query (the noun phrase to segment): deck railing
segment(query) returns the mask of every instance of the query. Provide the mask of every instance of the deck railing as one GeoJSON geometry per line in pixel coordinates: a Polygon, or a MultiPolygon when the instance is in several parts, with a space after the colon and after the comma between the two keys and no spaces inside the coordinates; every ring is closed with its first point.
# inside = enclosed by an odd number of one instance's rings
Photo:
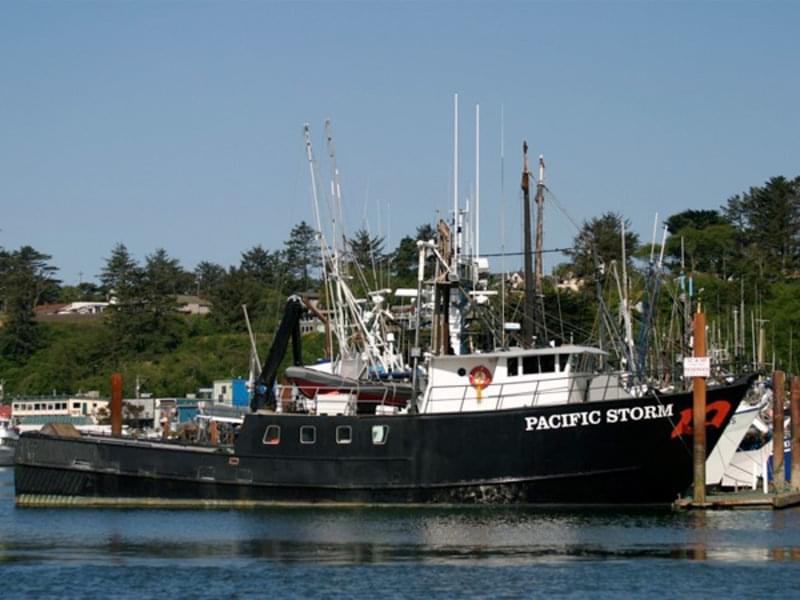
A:
{"type": "Polygon", "coordinates": [[[614,376],[589,373],[577,373],[564,376],[499,383],[493,383],[481,390],[479,395],[476,388],[468,384],[446,385],[431,385],[425,392],[421,409],[425,412],[463,412],[468,401],[472,411],[476,403],[481,407],[477,410],[500,410],[505,408],[532,407],[543,405],[575,403],[602,400],[619,397],[620,391],[619,380],[614,376]]]}

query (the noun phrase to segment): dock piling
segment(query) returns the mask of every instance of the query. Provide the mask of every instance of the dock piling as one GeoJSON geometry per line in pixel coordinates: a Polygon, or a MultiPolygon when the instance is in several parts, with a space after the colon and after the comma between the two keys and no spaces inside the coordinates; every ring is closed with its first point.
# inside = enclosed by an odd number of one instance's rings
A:
{"type": "Polygon", "coordinates": [[[792,462],[791,471],[791,491],[800,491],[800,377],[794,376],[792,379],[790,401],[791,429],[791,437],[792,441],[791,452],[791,458],[792,462]]]}
{"type": "Polygon", "coordinates": [[[218,429],[217,422],[212,419],[209,424],[209,440],[210,444],[216,446],[219,440],[219,433],[218,429]]]}
{"type": "MultiPolygon", "coordinates": [[[[693,501],[697,506],[706,503],[706,467],[706,382],[704,377],[693,377],[693,456],[694,476],[693,501]]],[[[701,312],[697,312],[694,317],[694,357],[705,357],[706,353],[705,328],[705,315],[701,312]]]]}
{"type": "Polygon", "coordinates": [[[775,371],[773,374],[773,393],[774,397],[773,410],[773,483],[775,491],[781,491],[785,486],[784,459],[784,412],[785,390],[785,375],[783,371],[775,371]]]}
{"type": "Polygon", "coordinates": [[[114,373],[111,377],[111,404],[110,408],[111,414],[111,428],[112,436],[117,437],[121,437],[122,429],[122,377],[120,373],[114,373]]]}

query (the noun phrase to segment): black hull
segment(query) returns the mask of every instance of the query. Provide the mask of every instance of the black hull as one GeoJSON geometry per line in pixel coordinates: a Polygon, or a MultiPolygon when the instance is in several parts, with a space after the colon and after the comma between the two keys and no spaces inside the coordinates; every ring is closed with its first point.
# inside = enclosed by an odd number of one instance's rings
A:
{"type": "MultiPolygon", "coordinates": [[[[221,506],[251,506],[274,503],[528,503],[551,504],[667,504],[688,488],[692,478],[691,439],[685,425],[692,403],[691,393],[656,398],[636,399],[490,412],[431,415],[319,417],[281,414],[248,415],[234,448],[208,448],[93,437],[64,438],[25,433],[18,443],[15,472],[17,502],[21,505],[43,504],[221,506]],[[281,426],[281,444],[267,446],[261,441],[268,424],[281,426]],[[299,432],[301,427],[316,426],[316,443],[300,445],[299,432]],[[335,430],[340,427],[351,427],[352,443],[337,445],[335,430]],[[389,425],[385,444],[373,444],[372,427],[389,425]]],[[[708,452],[712,450],[747,389],[747,381],[733,386],[708,390],[708,403],[725,409],[709,415],[707,430],[708,452]]]]}

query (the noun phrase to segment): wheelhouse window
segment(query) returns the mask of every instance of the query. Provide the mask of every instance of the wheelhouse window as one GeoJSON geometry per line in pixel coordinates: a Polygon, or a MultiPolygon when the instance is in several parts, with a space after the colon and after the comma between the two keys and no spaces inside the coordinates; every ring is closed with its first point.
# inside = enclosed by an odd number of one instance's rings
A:
{"type": "Polygon", "coordinates": [[[352,441],[352,430],[351,426],[337,426],[336,431],[336,444],[350,444],[352,441]]]}
{"type": "Polygon", "coordinates": [[[278,445],[280,442],[280,426],[276,425],[269,425],[266,429],[263,439],[263,443],[267,445],[278,445]]]}
{"type": "Polygon", "coordinates": [[[551,354],[540,355],[540,368],[542,373],[552,373],[556,370],[555,366],[556,360],[556,356],[551,354]]]}
{"type": "Polygon", "coordinates": [[[570,362],[570,354],[558,354],[559,370],[561,373],[565,372],[570,362]]]}
{"type": "Polygon", "coordinates": [[[300,442],[303,444],[314,444],[316,441],[316,426],[301,426],[300,431],[300,442]]]}
{"type": "Polygon", "coordinates": [[[539,374],[539,363],[538,356],[523,356],[522,359],[522,370],[524,375],[533,374],[539,374]]]}
{"type": "Polygon", "coordinates": [[[518,357],[508,357],[507,360],[507,376],[511,377],[513,376],[517,376],[519,368],[518,357]]]}
{"type": "Polygon", "coordinates": [[[388,425],[376,425],[372,427],[372,440],[373,444],[378,445],[382,445],[386,443],[388,437],[389,429],[388,425]]]}

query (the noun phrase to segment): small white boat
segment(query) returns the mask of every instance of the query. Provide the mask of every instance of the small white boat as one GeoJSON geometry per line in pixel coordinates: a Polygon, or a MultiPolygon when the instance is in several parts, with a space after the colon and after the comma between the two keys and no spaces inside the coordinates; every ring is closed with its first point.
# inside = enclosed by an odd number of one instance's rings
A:
{"type": "Polygon", "coordinates": [[[755,405],[741,404],[726,428],[717,444],[709,455],[706,462],[706,485],[722,485],[727,471],[731,469],[732,462],[745,436],[758,416],[762,405],[755,405]]]}
{"type": "Polygon", "coordinates": [[[15,448],[19,435],[11,425],[10,421],[6,419],[0,419],[0,466],[12,466],[14,463],[15,448]]]}

